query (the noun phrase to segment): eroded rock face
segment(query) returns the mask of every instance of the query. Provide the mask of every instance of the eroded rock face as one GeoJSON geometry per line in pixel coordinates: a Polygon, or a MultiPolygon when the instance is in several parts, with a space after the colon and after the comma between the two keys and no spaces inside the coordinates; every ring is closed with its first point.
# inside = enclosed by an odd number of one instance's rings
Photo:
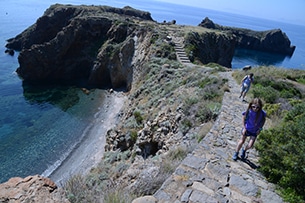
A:
{"type": "Polygon", "coordinates": [[[211,29],[221,30],[236,36],[236,47],[241,48],[255,50],[268,52],[281,54],[289,56],[293,55],[296,46],[292,46],[290,41],[286,34],[279,29],[275,29],[264,31],[255,31],[248,29],[236,28],[224,26],[219,25],[212,22],[209,18],[206,18],[198,25],[204,27],[211,29]]]}
{"type": "Polygon", "coordinates": [[[80,81],[87,82],[92,85],[99,86],[111,86],[115,88],[124,87],[130,87],[132,70],[130,72],[131,60],[134,54],[134,44],[133,37],[137,35],[138,30],[136,24],[129,19],[136,19],[152,21],[150,13],[136,10],[129,7],[121,9],[103,6],[76,6],[56,4],[47,9],[42,17],[39,18],[36,23],[14,38],[8,40],[6,47],[21,51],[18,59],[20,66],[16,72],[23,78],[25,82],[38,83],[76,83],[80,81]]]}
{"type": "Polygon", "coordinates": [[[56,186],[54,182],[48,178],[42,177],[38,175],[33,176],[29,176],[25,178],[15,177],[4,183],[0,184],[0,202],[13,202],[17,203],[26,202],[38,202],[36,203],[45,202],[70,203],[65,197],[64,191],[56,186]]]}
{"type": "Polygon", "coordinates": [[[236,40],[234,36],[220,33],[210,32],[205,32],[200,34],[196,32],[193,32],[188,34],[186,38],[186,44],[190,44],[197,48],[193,51],[193,55],[199,59],[201,63],[206,64],[212,62],[217,63],[223,66],[231,68],[231,64],[234,53],[235,48],[236,40]]]}

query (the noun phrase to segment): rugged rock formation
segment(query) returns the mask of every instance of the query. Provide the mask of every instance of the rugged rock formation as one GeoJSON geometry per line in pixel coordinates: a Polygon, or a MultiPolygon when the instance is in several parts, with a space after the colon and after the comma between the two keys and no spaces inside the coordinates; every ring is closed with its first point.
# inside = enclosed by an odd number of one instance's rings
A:
{"type": "Polygon", "coordinates": [[[213,23],[210,19],[206,17],[199,25],[200,26],[211,29],[215,29],[227,32],[232,34],[236,36],[236,47],[239,48],[249,49],[268,52],[276,53],[285,55],[292,56],[296,46],[291,46],[291,42],[285,33],[283,33],[280,29],[276,29],[264,31],[255,31],[248,29],[236,28],[223,26],[213,23]]]}
{"type": "Polygon", "coordinates": [[[18,177],[12,178],[8,181],[6,183],[0,184],[0,202],[13,202],[17,203],[26,202],[55,202],[68,203],[69,201],[65,198],[64,191],[56,186],[54,182],[47,178],[36,175],[37,176],[29,176],[23,179],[18,177]]]}
{"type": "Polygon", "coordinates": [[[47,9],[42,17],[39,18],[36,23],[14,38],[8,40],[6,47],[12,49],[21,51],[18,59],[20,66],[16,71],[25,81],[41,83],[50,82],[64,82],[73,83],[81,81],[89,82],[89,84],[97,86],[111,86],[115,88],[124,87],[129,87],[132,80],[132,58],[134,55],[136,40],[142,39],[146,35],[146,30],[136,25],[135,20],[143,20],[152,21],[150,13],[136,10],[129,7],[121,9],[103,6],[76,6],[56,4],[47,9]]]}
{"type": "Polygon", "coordinates": [[[209,32],[204,32],[200,34],[196,32],[193,32],[188,34],[186,38],[186,42],[187,46],[191,47],[192,51],[191,55],[195,58],[191,58],[192,61],[196,60],[196,57],[202,64],[207,64],[211,62],[217,63],[221,65],[226,67],[231,68],[231,64],[234,53],[236,41],[235,36],[221,33],[209,32]]]}
{"type": "Polygon", "coordinates": [[[5,52],[6,53],[12,56],[13,56],[15,52],[13,51],[15,50],[10,49],[6,49],[5,52]]]}
{"type": "MultiPolygon", "coordinates": [[[[145,159],[150,156],[154,156],[157,154],[161,154],[169,150],[172,146],[177,144],[178,142],[177,136],[179,120],[181,119],[181,113],[166,112],[162,112],[151,122],[146,123],[145,127],[138,132],[137,139],[135,143],[130,134],[131,133],[125,134],[119,131],[115,131],[114,129],[108,131],[106,136],[107,140],[107,143],[105,147],[105,151],[114,151],[120,149],[120,151],[124,151],[135,146],[134,151],[137,155],[141,155],[145,159]],[[154,133],[152,129],[156,129],[154,133]]],[[[183,135],[179,134],[179,136],[183,135]]]]}
{"type": "MultiPolygon", "coordinates": [[[[6,47],[10,50],[20,50],[18,59],[20,66],[16,71],[26,82],[35,83],[64,83],[88,85],[96,87],[103,87],[120,88],[130,90],[132,82],[135,78],[135,69],[143,64],[149,55],[151,43],[160,36],[160,30],[167,32],[161,27],[165,24],[157,24],[151,17],[150,13],[137,10],[130,7],[118,8],[103,6],[78,6],[55,4],[45,11],[44,15],[38,19],[36,23],[14,38],[9,39],[6,47]]],[[[206,17],[199,26],[217,30],[206,30],[199,33],[195,32],[189,32],[184,44],[188,50],[188,54],[191,61],[198,60],[204,64],[213,62],[230,68],[235,48],[243,48],[267,51],[292,55],[295,47],[290,45],[288,37],[280,30],[257,32],[245,29],[232,28],[216,25],[206,17]]]]}

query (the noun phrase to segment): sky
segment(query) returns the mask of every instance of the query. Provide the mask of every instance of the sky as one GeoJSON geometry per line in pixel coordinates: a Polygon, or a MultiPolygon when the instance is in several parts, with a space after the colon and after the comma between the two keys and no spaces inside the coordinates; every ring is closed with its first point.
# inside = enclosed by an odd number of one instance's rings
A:
{"type": "Polygon", "coordinates": [[[207,9],[222,11],[232,13],[261,18],[278,21],[288,22],[288,23],[304,25],[305,27],[305,0],[293,0],[287,1],[283,0],[186,0],[154,0],[157,1],[167,2],[169,3],[185,5],[204,8],[207,9]]]}
{"type": "MultiPolygon", "coordinates": [[[[207,9],[216,10],[224,12],[234,13],[253,17],[266,19],[284,22],[294,24],[299,24],[305,26],[305,0],[292,0],[288,1],[284,0],[153,0],[155,2],[165,2],[203,8],[207,9]]],[[[23,4],[32,5],[39,1],[39,4],[36,5],[43,7],[41,8],[34,7],[31,9],[42,10],[39,14],[39,17],[43,12],[51,4],[53,4],[57,2],[62,3],[70,3],[74,4],[78,2],[81,4],[97,4],[97,2],[102,5],[119,5],[126,6],[126,4],[132,4],[133,0],[111,0],[113,1],[105,0],[45,0],[47,1],[31,0],[24,1],[14,0],[9,0],[9,2],[16,2],[19,7],[23,4]]],[[[145,2],[145,5],[149,4],[152,0],[145,0],[141,1],[139,0],[134,2],[138,6],[140,2],[145,2]]],[[[1,0],[0,1],[0,11],[6,6],[6,2],[1,0]]],[[[4,14],[8,11],[4,12],[4,14]]]]}

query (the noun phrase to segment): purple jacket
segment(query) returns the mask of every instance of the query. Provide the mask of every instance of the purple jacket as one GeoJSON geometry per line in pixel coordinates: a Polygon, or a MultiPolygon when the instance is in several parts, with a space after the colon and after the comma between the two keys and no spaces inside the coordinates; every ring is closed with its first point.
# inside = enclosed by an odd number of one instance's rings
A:
{"type": "MultiPolygon", "coordinates": [[[[264,123],[264,120],[266,116],[266,112],[264,110],[260,111],[262,112],[259,119],[258,117],[257,123],[256,121],[255,123],[256,117],[257,112],[253,111],[250,108],[249,111],[248,115],[246,115],[245,122],[245,126],[246,130],[252,133],[256,133],[259,129],[263,127],[264,123]]],[[[245,116],[246,112],[246,111],[241,114],[244,116],[245,116]]]]}

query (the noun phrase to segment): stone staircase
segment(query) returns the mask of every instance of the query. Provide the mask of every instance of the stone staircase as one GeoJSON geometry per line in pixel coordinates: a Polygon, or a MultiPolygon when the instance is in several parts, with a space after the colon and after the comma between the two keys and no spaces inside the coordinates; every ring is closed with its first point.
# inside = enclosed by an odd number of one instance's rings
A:
{"type": "Polygon", "coordinates": [[[184,49],[183,44],[175,42],[174,41],[175,45],[175,49],[177,57],[180,62],[184,64],[191,64],[191,62],[188,57],[184,49]]]}
{"type": "Polygon", "coordinates": [[[170,37],[171,41],[175,44],[175,50],[178,61],[182,63],[183,64],[188,65],[192,65],[192,63],[189,59],[185,51],[183,42],[184,40],[184,38],[182,37],[175,37],[173,33],[173,31],[170,32],[170,37]]]}

